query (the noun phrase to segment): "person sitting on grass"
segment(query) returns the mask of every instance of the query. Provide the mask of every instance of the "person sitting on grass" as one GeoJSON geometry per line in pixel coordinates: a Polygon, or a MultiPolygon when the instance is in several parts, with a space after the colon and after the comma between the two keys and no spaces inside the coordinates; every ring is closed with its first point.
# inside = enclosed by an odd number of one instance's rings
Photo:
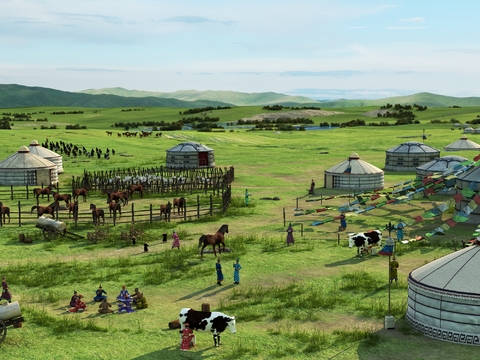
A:
{"type": "Polygon", "coordinates": [[[106,297],[104,298],[103,299],[101,303],[100,303],[98,312],[102,314],[114,313],[113,312],[113,310],[109,309],[112,305],[107,301],[107,297],[106,297]]]}
{"type": "Polygon", "coordinates": [[[71,307],[75,307],[76,305],[76,303],[78,298],[78,294],[76,290],[74,290],[74,292],[71,298],[70,305],[71,307]]]}
{"type": "Polygon", "coordinates": [[[77,298],[76,303],[74,308],[67,310],[70,312],[81,312],[85,310],[86,310],[86,303],[81,300],[83,297],[83,295],[79,294],[77,298]]]}
{"type": "Polygon", "coordinates": [[[136,305],[137,309],[144,309],[148,307],[148,304],[143,292],[139,291],[139,289],[137,288],[135,288],[135,292],[132,297],[133,301],[136,305]]]}
{"type": "Polygon", "coordinates": [[[100,285],[98,289],[96,291],[96,296],[94,297],[94,301],[97,302],[99,302],[107,298],[107,295],[106,297],[107,292],[104,290],[103,289],[101,285],[100,285]],[[103,295],[104,294],[106,295],[103,295]]]}
{"type": "Polygon", "coordinates": [[[125,295],[124,300],[122,304],[118,304],[119,307],[118,312],[121,313],[130,313],[136,311],[131,308],[131,304],[132,300],[130,296],[129,295],[125,295]]]}
{"type": "Polygon", "coordinates": [[[123,302],[125,301],[125,298],[130,298],[130,295],[128,291],[125,286],[122,286],[122,289],[121,289],[119,294],[116,299],[123,302]]]}

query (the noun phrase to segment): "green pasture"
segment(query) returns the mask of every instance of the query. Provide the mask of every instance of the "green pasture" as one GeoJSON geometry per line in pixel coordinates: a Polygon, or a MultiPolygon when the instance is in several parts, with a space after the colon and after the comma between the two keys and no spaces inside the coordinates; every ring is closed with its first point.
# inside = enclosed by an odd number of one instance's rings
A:
{"type": "MultiPolygon", "coordinates": [[[[364,160],[380,168],[385,166],[385,150],[406,141],[421,141],[423,129],[428,136],[426,143],[440,150],[463,135],[449,123],[431,124],[432,119],[447,121],[454,117],[464,123],[477,117],[480,108],[457,108],[431,109],[417,113],[420,124],[384,127],[372,126],[313,131],[271,132],[226,127],[226,131],[205,133],[190,131],[163,132],[162,137],[132,138],[119,137],[115,134],[125,130],[110,127],[115,122],[162,120],[175,121],[184,116],[177,113],[183,109],[152,109],[124,112],[119,109],[83,109],[85,114],[49,116],[49,112],[80,109],[41,108],[1,110],[5,112],[45,112],[49,124],[56,124],[58,129],[40,129],[41,122],[14,122],[14,130],[1,130],[0,160],[5,158],[33,140],[63,141],[88,148],[116,149],[110,160],[82,157],[63,157],[65,173],[60,175],[60,187],[68,189],[72,176],[88,171],[165,165],[166,150],[184,141],[196,141],[214,149],[216,166],[235,168],[235,180],[232,185],[233,203],[225,215],[169,223],[133,224],[142,232],[136,246],[127,245],[118,236],[130,226],[113,226],[107,214],[108,237],[96,243],[61,239],[45,242],[33,224],[19,228],[15,220],[1,228],[0,273],[6,276],[15,300],[19,300],[26,321],[20,329],[8,329],[7,339],[0,345],[5,357],[17,359],[203,359],[401,359],[476,358],[476,348],[450,344],[430,339],[411,331],[404,319],[407,300],[407,275],[414,269],[453,251],[453,239],[458,245],[472,236],[475,225],[459,224],[445,235],[406,245],[398,244],[399,283],[391,288],[391,311],[396,319],[396,330],[383,330],[383,320],[388,311],[388,259],[380,256],[355,257],[356,249],[349,249],[346,233],[338,233],[338,221],[312,227],[313,221],[338,215],[337,207],[347,202],[344,193],[323,188],[323,172],[356,152],[364,160]],[[214,348],[211,334],[197,332],[197,346],[187,353],[180,352],[178,331],[168,329],[168,323],[177,318],[182,307],[201,308],[202,303],[210,303],[211,309],[237,316],[237,334],[222,333],[222,347],[214,348]],[[92,296],[100,283],[113,299],[124,284],[131,291],[138,286],[145,294],[150,307],[131,314],[99,315],[92,296]],[[225,244],[232,250],[221,255],[225,279],[223,287],[216,286],[214,254],[207,253],[201,258],[197,249],[199,235],[216,232],[222,224],[230,224],[225,244]],[[86,296],[88,310],[80,314],[67,314],[67,306],[74,289],[86,296]],[[307,192],[311,179],[316,179],[316,196],[339,195],[332,200],[309,202],[307,192]],[[238,256],[242,265],[240,286],[233,286],[233,262],[238,256]],[[293,222],[295,245],[286,247],[284,213],[286,224],[293,222]],[[326,212],[295,216],[297,206],[306,211],[329,205],[333,209],[326,212]],[[175,228],[183,242],[180,250],[171,250],[171,233],[175,228]],[[32,245],[17,242],[20,232],[34,239],[32,245]],[[65,130],[65,124],[87,125],[87,130],[65,130]],[[252,195],[250,206],[244,207],[243,197],[246,187],[252,195]],[[161,235],[165,230],[169,235],[168,244],[162,244],[161,235]],[[143,242],[150,243],[150,252],[143,253],[143,242]],[[280,201],[260,200],[265,197],[279,197],[280,201]]],[[[447,196],[434,195],[402,204],[388,205],[364,214],[347,216],[348,231],[357,232],[412,218],[446,200],[447,196]]],[[[342,122],[360,118],[368,123],[386,120],[362,115],[376,108],[340,109],[344,114],[313,118],[314,122],[342,122]]],[[[424,234],[452,216],[452,210],[405,229],[406,238],[424,234]]],[[[213,112],[224,123],[263,112],[260,107],[241,107],[213,112]]],[[[385,172],[385,187],[414,178],[415,173],[385,172]]],[[[140,208],[172,198],[155,195],[132,201],[140,208]]],[[[93,225],[76,226],[67,220],[67,229],[83,235],[94,230],[93,225]]],[[[90,201],[101,204],[105,197],[93,193],[86,203],[80,203],[80,211],[87,212],[90,201]]],[[[440,155],[459,155],[471,159],[479,153],[469,151],[446,153],[440,155]]],[[[6,206],[16,206],[6,198],[1,200],[6,206]]],[[[478,143],[480,135],[472,134],[469,138],[478,143]]]]}

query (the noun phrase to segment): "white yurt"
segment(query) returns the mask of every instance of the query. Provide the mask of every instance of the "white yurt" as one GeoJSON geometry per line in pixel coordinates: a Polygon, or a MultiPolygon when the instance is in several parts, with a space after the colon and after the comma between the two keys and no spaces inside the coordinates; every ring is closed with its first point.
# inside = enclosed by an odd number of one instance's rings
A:
{"type": "Polygon", "coordinates": [[[440,150],[434,148],[426,144],[418,142],[405,142],[386,151],[386,157],[385,170],[405,172],[411,171],[414,172],[418,166],[425,164],[440,157],[440,150]]]}
{"type": "Polygon", "coordinates": [[[381,169],[362,160],[357,153],[352,153],[348,159],[324,171],[324,188],[347,190],[369,190],[384,188],[384,173],[381,169]]]}
{"type": "MultiPolygon", "coordinates": [[[[469,189],[475,192],[480,192],[480,166],[475,166],[477,167],[472,167],[464,173],[459,174],[455,180],[455,185],[459,194],[465,189],[469,189]]],[[[472,224],[480,224],[480,206],[472,210],[470,207],[468,210],[468,219],[465,223],[472,224]]],[[[455,204],[455,208],[456,212],[463,211],[468,205],[472,199],[464,196],[463,199],[455,204]]]]}
{"type": "Polygon", "coordinates": [[[39,156],[32,154],[26,146],[22,146],[17,152],[0,162],[0,185],[6,185],[23,186],[27,185],[44,186],[44,187],[58,183],[58,174],[56,164],[39,156]]]}
{"type": "Polygon", "coordinates": [[[173,168],[204,168],[215,167],[214,150],[204,145],[194,142],[185,142],[171,148],[166,151],[167,154],[166,159],[166,166],[173,168]]]}
{"type": "Polygon", "coordinates": [[[469,126],[465,128],[464,127],[463,133],[475,133],[475,129],[469,126]]]}
{"type": "Polygon", "coordinates": [[[475,276],[480,266],[480,246],[473,245],[452,253],[412,271],[408,278],[408,304],[406,316],[407,322],[416,330],[427,336],[440,340],[459,344],[480,345],[480,276],[475,276]]]}
{"type": "Polygon", "coordinates": [[[453,168],[457,165],[469,159],[459,156],[444,156],[429,162],[416,168],[416,172],[417,176],[421,177],[435,173],[443,173],[446,169],[453,168]]]}
{"type": "Polygon", "coordinates": [[[463,135],[460,139],[444,147],[445,152],[446,151],[454,151],[471,150],[475,150],[479,151],[480,149],[480,145],[468,139],[467,136],[463,135]]]}
{"type": "Polygon", "coordinates": [[[28,148],[32,154],[42,157],[54,163],[57,167],[57,171],[59,174],[64,172],[63,165],[63,160],[62,156],[40,145],[37,140],[33,140],[28,147],[28,148]]]}

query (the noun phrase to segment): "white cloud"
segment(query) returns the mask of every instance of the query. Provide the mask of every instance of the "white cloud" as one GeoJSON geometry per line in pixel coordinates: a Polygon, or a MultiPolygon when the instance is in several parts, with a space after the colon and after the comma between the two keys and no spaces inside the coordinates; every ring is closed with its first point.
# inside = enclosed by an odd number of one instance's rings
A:
{"type": "Polygon", "coordinates": [[[424,22],[425,20],[424,18],[420,17],[413,17],[411,18],[400,19],[400,22],[419,23],[424,22]]]}

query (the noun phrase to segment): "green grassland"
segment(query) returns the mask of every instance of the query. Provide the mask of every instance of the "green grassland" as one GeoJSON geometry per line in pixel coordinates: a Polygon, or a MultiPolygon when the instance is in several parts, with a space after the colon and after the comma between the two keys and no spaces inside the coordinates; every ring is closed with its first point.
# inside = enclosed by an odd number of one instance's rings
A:
{"type": "MultiPolygon", "coordinates": [[[[383,319],[388,310],[387,295],[388,259],[374,256],[355,257],[355,250],[348,248],[345,234],[337,232],[337,221],[314,227],[311,223],[325,216],[336,216],[338,212],[294,216],[296,204],[305,210],[321,207],[318,202],[305,202],[311,178],[317,181],[316,195],[340,195],[344,193],[323,188],[323,172],[356,152],[364,160],[380,168],[384,167],[386,150],[405,141],[420,141],[423,129],[428,136],[426,143],[439,149],[459,139],[462,133],[449,123],[431,124],[432,119],[447,121],[454,117],[464,123],[478,116],[480,108],[433,108],[417,114],[420,124],[388,127],[371,126],[315,131],[295,131],[289,132],[255,131],[226,126],[226,132],[163,131],[162,137],[133,138],[117,137],[116,133],[125,130],[111,127],[115,122],[178,121],[181,109],[146,108],[142,111],[123,112],[119,109],[44,108],[2,109],[7,112],[39,113],[59,129],[39,129],[43,122],[13,122],[13,130],[1,130],[0,160],[5,158],[33,139],[70,142],[88,148],[114,148],[117,152],[110,160],[64,157],[65,173],[60,175],[61,186],[67,188],[72,175],[117,168],[165,165],[166,150],[184,141],[197,141],[214,149],[216,166],[234,166],[233,202],[226,215],[172,223],[159,222],[141,226],[144,233],[136,246],[128,246],[118,239],[125,226],[114,227],[107,218],[110,236],[97,244],[63,239],[45,242],[34,225],[20,228],[13,222],[1,228],[0,273],[7,276],[15,300],[20,302],[26,321],[21,329],[9,329],[6,340],[0,345],[5,357],[28,359],[220,359],[400,359],[476,358],[476,349],[433,340],[412,332],[404,321],[407,299],[407,275],[411,270],[451,252],[452,242],[468,239],[475,227],[461,223],[444,235],[397,248],[400,282],[392,288],[392,313],[397,319],[395,330],[383,330],[383,319]],[[184,307],[200,308],[202,303],[209,303],[211,308],[237,317],[237,334],[223,333],[221,347],[214,348],[211,334],[197,332],[197,346],[187,353],[178,351],[179,332],[168,329],[168,323],[178,317],[179,310],[184,307]],[[145,293],[150,307],[131,314],[99,315],[92,299],[99,283],[113,299],[124,284],[131,291],[138,286],[145,293]],[[221,255],[225,277],[224,287],[216,286],[214,254],[199,255],[197,248],[199,235],[214,232],[224,223],[230,225],[225,244],[233,251],[221,255]],[[85,295],[89,307],[83,314],[66,314],[67,305],[74,289],[85,295]],[[162,245],[161,233],[178,231],[183,244],[180,251],[171,250],[171,242],[162,245]],[[283,212],[294,225],[295,244],[287,248],[283,212]],[[233,286],[233,261],[238,256],[242,266],[240,286],[233,286]],[[49,112],[83,110],[84,114],[52,116],[49,112]],[[33,244],[18,243],[19,232],[34,238],[33,244]],[[242,204],[246,187],[252,195],[249,208],[242,204]],[[64,130],[68,123],[88,126],[83,130],[64,130]],[[150,243],[150,252],[143,253],[142,241],[150,243]],[[279,196],[280,201],[266,201],[259,198],[279,196]],[[304,236],[299,235],[303,225],[304,236]]],[[[448,197],[435,195],[403,204],[386,206],[364,214],[348,216],[348,231],[361,231],[416,216],[448,197]]],[[[342,109],[343,114],[314,118],[314,122],[342,122],[360,118],[368,123],[380,120],[362,115],[375,107],[342,109]]],[[[266,111],[258,107],[240,107],[213,112],[223,124],[266,111]]],[[[451,212],[404,229],[407,237],[424,234],[452,216],[451,212]]],[[[385,172],[385,187],[415,177],[414,173],[385,172]]],[[[169,199],[155,196],[133,200],[139,207],[169,199]]],[[[104,202],[104,196],[94,193],[87,203],[80,203],[80,211],[86,211],[89,202],[104,202]]],[[[82,234],[94,228],[67,223],[68,229],[82,234]]],[[[466,151],[447,153],[441,155],[459,155],[471,159],[479,153],[466,151]]],[[[338,197],[322,204],[336,207],[345,203],[347,199],[338,197]]],[[[480,135],[471,134],[469,138],[475,142],[480,135]]],[[[10,199],[0,199],[8,205],[10,199]]]]}

